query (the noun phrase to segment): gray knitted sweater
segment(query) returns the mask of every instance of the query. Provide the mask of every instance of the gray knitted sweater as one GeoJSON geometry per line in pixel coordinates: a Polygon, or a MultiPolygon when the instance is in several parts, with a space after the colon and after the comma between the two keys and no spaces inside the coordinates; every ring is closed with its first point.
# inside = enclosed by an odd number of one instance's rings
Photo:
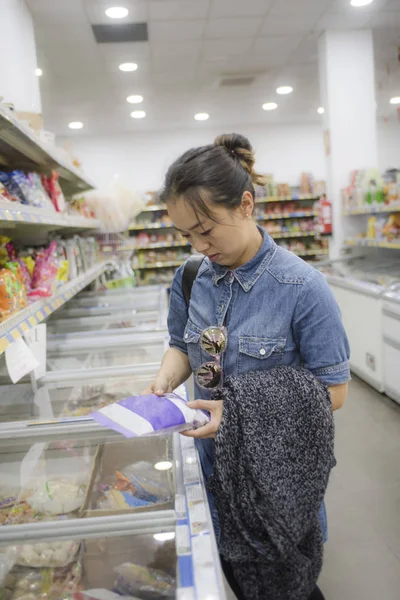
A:
{"type": "Polygon", "coordinates": [[[235,577],[245,597],[249,600],[306,600],[314,588],[322,566],[323,546],[318,514],[326,489],[331,468],[335,465],[334,450],[334,427],[329,390],[304,368],[278,367],[267,371],[258,371],[227,378],[221,391],[223,402],[223,418],[215,442],[214,474],[209,481],[209,489],[214,495],[221,525],[220,551],[226,560],[232,564],[235,577]]]}

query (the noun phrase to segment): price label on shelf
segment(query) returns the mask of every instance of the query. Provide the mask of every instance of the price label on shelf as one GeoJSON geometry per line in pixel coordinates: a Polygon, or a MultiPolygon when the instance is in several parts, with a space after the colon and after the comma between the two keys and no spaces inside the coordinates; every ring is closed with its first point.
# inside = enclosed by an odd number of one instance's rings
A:
{"type": "Polygon", "coordinates": [[[6,364],[9,375],[12,382],[16,383],[21,380],[24,376],[35,370],[40,364],[32,351],[23,339],[19,338],[8,346],[5,351],[6,364]]]}
{"type": "Polygon", "coordinates": [[[39,363],[38,367],[35,370],[35,374],[36,378],[40,378],[45,376],[46,372],[46,363],[47,355],[46,357],[47,345],[46,324],[44,323],[38,325],[33,329],[25,334],[25,338],[29,346],[35,357],[39,363]]]}

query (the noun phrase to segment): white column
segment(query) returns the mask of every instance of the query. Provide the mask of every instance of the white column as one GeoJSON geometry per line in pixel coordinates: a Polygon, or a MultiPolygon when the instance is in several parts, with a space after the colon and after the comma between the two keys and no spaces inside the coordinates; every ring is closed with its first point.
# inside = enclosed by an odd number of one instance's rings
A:
{"type": "Polygon", "coordinates": [[[329,142],[330,150],[326,158],[327,166],[327,188],[328,198],[333,204],[333,237],[330,247],[330,258],[338,258],[343,241],[346,236],[346,222],[341,213],[341,201],[340,190],[348,185],[350,172],[354,169],[378,167],[377,146],[375,85],[372,30],[359,30],[357,31],[327,31],[321,36],[319,44],[319,59],[321,102],[325,110],[324,117],[324,130],[325,140],[329,142]]]}
{"type": "Polygon", "coordinates": [[[37,113],[41,113],[41,104],[38,78],[35,73],[37,66],[34,32],[31,14],[24,0],[0,0],[0,24],[1,28],[0,41],[0,94],[6,102],[12,102],[17,110],[37,113]]]}

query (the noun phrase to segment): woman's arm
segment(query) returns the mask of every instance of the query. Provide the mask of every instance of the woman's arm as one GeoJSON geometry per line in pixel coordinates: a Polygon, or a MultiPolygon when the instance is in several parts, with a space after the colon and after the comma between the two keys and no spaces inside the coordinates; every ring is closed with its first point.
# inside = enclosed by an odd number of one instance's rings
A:
{"type": "Polygon", "coordinates": [[[345,383],[329,387],[329,391],[331,396],[332,404],[332,410],[335,411],[342,407],[347,397],[348,393],[348,383],[345,383]]]}
{"type": "Polygon", "coordinates": [[[154,393],[160,395],[171,392],[188,379],[191,374],[191,370],[188,357],[185,353],[175,348],[169,348],[165,354],[159,371],[152,383],[143,393],[154,393]]]}

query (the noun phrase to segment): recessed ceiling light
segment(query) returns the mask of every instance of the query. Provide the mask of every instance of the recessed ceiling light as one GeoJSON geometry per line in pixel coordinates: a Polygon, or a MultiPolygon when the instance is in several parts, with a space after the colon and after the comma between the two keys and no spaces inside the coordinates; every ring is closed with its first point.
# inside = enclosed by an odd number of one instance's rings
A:
{"type": "Polygon", "coordinates": [[[366,6],[372,3],[374,1],[372,0],[351,0],[351,5],[354,7],[361,7],[366,6]]]}
{"type": "Polygon", "coordinates": [[[168,461],[163,461],[156,463],[154,466],[155,469],[161,471],[168,470],[172,469],[172,463],[168,461]]]}
{"type": "Polygon", "coordinates": [[[322,115],[323,113],[324,115],[325,109],[323,107],[319,107],[317,110],[318,114],[322,115]]]}
{"type": "Polygon", "coordinates": [[[133,104],[140,104],[142,101],[143,103],[143,96],[139,95],[131,95],[126,98],[127,102],[133,104]]]}
{"type": "Polygon", "coordinates": [[[392,97],[390,100],[390,104],[395,105],[396,105],[400,104],[400,96],[396,97],[392,97]]]}
{"type": "Polygon", "coordinates": [[[278,95],[285,95],[289,94],[293,92],[293,87],[289,86],[280,86],[282,87],[278,87],[276,91],[278,95]]]}
{"type": "Polygon", "coordinates": [[[138,69],[138,65],[135,63],[127,62],[129,63],[123,63],[119,65],[119,69],[124,72],[130,72],[135,71],[138,69]]]}
{"type": "Polygon", "coordinates": [[[146,112],[141,110],[137,110],[139,111],[135,111],[131,112],[131,117],[135,119],[141,119],[145,118],[146,114],[146,112]]]}
{"type": "Polygon", "coordinates": [[[35,71],[35,75],[39,77],[43,75],[43,70],[40,68],[36,68],[35,71]]]}
{"type": "Polygon", "coordinates": [[[194,115],[194,119],[198,121],[205,121],[209,119],[209,114],[207,113],[198,113],[194,115]]]}
{"type": "Polygon", "coordinates": [[[70,122],[68,126],[71,129],[76,129],[74,130],[82,129],[83,127],[83,123],[78,121],[74,122],[70,122]]]}
{"type": "Polygon", "coordinates": [[[278,105],[277,103],[273,102],[267,102],[269,103],[264,103],[262,106],[263,110],[267,111],[271,111],[277,109],[278,105]]]}
{"type": "Polygon", "coordinates": [[[154,534],[153,538],[157,541],[162,541],[160,542],[174,540],[175,538],[175,532],[164,532],[166,533],[162,533],[154,534]]]}
{"type": "Polygon", "coordinates": [[[106,16],[107,16],[112,19],[121,19],[126,17],[129,13],[128,9],[124,7],[109,7],[105,12],[106,16]]]}

